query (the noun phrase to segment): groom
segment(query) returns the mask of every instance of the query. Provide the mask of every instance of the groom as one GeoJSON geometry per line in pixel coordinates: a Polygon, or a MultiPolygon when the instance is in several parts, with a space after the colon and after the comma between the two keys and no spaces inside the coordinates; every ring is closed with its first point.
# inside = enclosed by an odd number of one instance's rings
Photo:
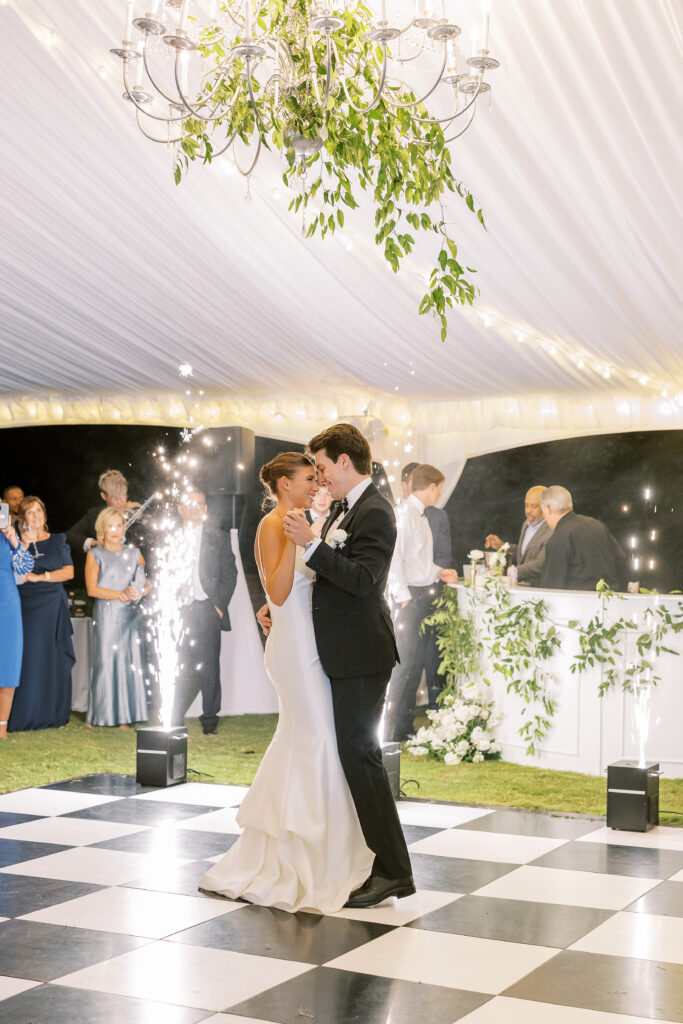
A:
{"type": "Polygon", "coordinates": [[[415,893],[408,852],[381,755],[378,732],[386,688],[398,656],[390,612],[383,596],[396,539],[396,525],[392,508],[371,482],[371,455],[369,443],[355,426],[341,423],[327,429],[312,439],[308,447],[315,458],[320,484],[325,484],[335,500],[320,538],[315,535],[301,510],[292,511],[285,517],[284,532],[298,545],[306,548],[304,558],[317,575],[313,591],[313,620],[317,647],[323,669],[330,679],[339,754],[367,845],[375,855],[371,876],[351,894],[346,906],[360,908],[373,906],[392,896],[403,897],[415,893]],[[333,546],[325,540],[335,531],[346,531],[333,546]]]}

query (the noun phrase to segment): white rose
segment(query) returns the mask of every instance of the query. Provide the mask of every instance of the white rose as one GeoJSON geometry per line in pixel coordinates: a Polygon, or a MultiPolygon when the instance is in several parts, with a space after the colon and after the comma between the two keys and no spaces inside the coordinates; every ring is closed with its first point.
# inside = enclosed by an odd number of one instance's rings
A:
{"type": "Polygon", "coordinates": [[[342,529],[334,529],[326,536],[326,543],[333,548],[342,548],[345,544],[348,538],[348,535],[346,531],[342,529]]]}
{"type": "Polygon", "coordinates": [[[471,561],[477,561],[483,559],[484,554],[481,550],[475,549],[470,551],[468,556],[471,561]]]}
{"type": "Polygon", "coordinates": [[[456,718],[461,722],[466,723],[469,719],[469,710],[466,705],[462,705],[455,709],[454,713],[456,718]]]}
{"type": "Polygon", "coordinates": [[[445,754],[444,760],[445,764],[450,765],[455,765],[460,763],[461,759],[457,754],[450,752],[445,754]]]}
{"type": "Polygon", "coordinates": [[[484,756],[482,753],[478,752],[473,755],[473,762],[477,763],[485,761],[484,760],[484,756]]]}
{"type": "Polygon", "coordinates": [[[479,726],[477,726],[472,729],[470,736],[473,743],[474,743],[484,734],[484,730],[479,726]]]}
{"type": "Polygon", "coordinates": [[[418,757],[425,756],[428,754],[428,750],[425,746],[418,745],[414,746],[408,746],[408,753],[418,757]]]}
{"type": "Polygon", "coordinates": [[[468,753],[470,745],[468,739],[462,739],[457,743],[455,747],[455,751],[460,757],[464,757],[468,753]]]}
{"type": "Polygon", "coordinates": [[[480,713],[480,717],[484,720],[488,719],[490,715],[489,709],[483,708],[480,713]]]}
{"type": "Polygon", "coordinates": [[[490,740],[486,737],[482,737],[476,741],[475,745],[479,751],[484,751],[490,749],[490,740]]]}

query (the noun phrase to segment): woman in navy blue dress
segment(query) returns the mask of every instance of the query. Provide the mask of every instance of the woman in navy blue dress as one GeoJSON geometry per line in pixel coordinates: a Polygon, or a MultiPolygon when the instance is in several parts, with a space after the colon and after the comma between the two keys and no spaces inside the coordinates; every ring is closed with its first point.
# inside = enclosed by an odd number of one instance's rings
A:
{"type": "Polygon", "coordinates": [[[23,575],[31,571],[34,565],[34,558],[21,544],[13,527],[10,525],[0,531],[0,738],[6,738],[8,721],[16,688],[19,684],[23,645],[23,638],[20,603],[14,573],[23,575]]]}
{"type": "Polygon", "coordinates": [[[23,499],[20,509],[22,524],[22,541],[35,558],[34,570],[25,575],[19,590],[24,636],[24,646],[20,684],[14,699],[8,727],[10,732],[63,726],[68,723],[71,711],[71,671],[75,659],[72,640],[72,628],[64,582],[73,579],[74,572],[70,549],[64,534],[50,534],[47,529],[45,504],[34,495],[23,499]]]}

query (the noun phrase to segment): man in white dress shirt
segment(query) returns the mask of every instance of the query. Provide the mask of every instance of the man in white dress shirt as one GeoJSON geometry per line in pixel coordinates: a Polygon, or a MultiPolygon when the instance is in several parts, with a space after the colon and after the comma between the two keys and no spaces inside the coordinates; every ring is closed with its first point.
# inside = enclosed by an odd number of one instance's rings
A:
{"type": "MultiPolygon", "coordinates": [[[[516,569],[517,580],[524,585],[535,587],[540,586],[541,575],[545,561],[547,544],[553,532],[544,519],[541,509],[540,495],[545,489],[545,485],[538,485],[529,489],[525,496],[525,520],[522,526],[518,543],[509,545],[508,558],[516,569]]],[[[504,543],[497,535],[491,534],[486,537],[485,547],[497,551],[504,543]]]]}
{"type": "Polygon", "coordinates": [[[424,510],[437,504],[444,482],[444,475],[433,466],[422,464],[413,469],[411,478],[412,492],[397,509],[397,541],[391,568],[389,587],[393,601],[401,606],[396,621],[396,635],[400,661],[393,671],[388,691],[385,713],[384,740],[403,742],[414,730],[414,708],[429,637],[420,630],[423,619],[429,615],[436,592],[435,584],[440,580],[451,584],[457,581],[457,571],[437,566],[434,560],[433,535],[424,510]]]}

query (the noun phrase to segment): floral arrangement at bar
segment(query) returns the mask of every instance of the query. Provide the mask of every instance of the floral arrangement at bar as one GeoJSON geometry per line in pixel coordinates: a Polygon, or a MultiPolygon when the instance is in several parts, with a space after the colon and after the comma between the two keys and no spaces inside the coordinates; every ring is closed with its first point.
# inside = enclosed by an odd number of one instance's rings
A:
{"type": "Polygon", "coordinates": [[[494,740],[491,723],[494,702],[450,692],[442,695],[440,709],[426,711],[431,725],[419,728],[416,734],[408,740],[406,752],[416,756],[425,756],[453,765],[461,763],[477,763],[487,760],[500,760],[502,747],[494,740]]]}

